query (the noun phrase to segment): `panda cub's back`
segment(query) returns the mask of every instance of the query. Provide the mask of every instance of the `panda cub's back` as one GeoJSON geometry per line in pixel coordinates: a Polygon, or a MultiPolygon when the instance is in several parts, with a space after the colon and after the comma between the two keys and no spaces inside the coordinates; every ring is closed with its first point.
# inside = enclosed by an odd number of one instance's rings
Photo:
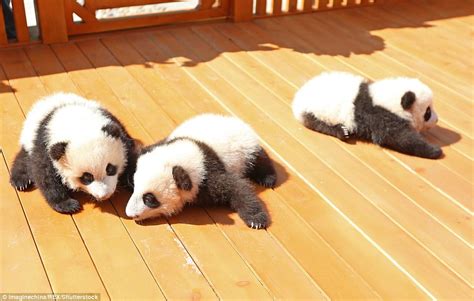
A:
{"type": "Polygon", "coordinates": [[[344,72],[325,72],[315,77],[304,84],[302,88],[298,90],[293,101],[292,107],[295,118],[303,123],[305,113],[312,113],[315,117],[324,122],[332,125],[343,124],[351,131],[355,128],[354,113],[354,102],[359,92],[360,84],[366,80],[363,77],[344,72]]]}
{"type": "MultiPolygon", "coordinates": [[[[99,112],[101,106],[97,103],[92,101],[88,101],[77,95],[69,93],[58,93],[46,97],[36,102],[27,115],[22,131],[20,139],[20,143],[28,153],[32,150],[36,135],[42,121],[52,112],[56,110],[58,112],[63,109],[72,106],[93,112],[99,112]]],[[[58,126],[54,126],[64,132],[71,129],[71,119],[77,119],[84,125],[82,129],[85,130],[89,121],[88,119],[84,120],[83,117],[78,119],[79,115],[75,114],[68,114],[68,116],[64,115],[63,119],[68,121],[63,123],[59,122],[58,126]]],[[[80,131],[81,129],[75,126],[76,131],[80,131]]],[[[59,115],[55,117],[62,118],[59,115]]]]}
{"type": "Polygon", "coordinates": [[[176,128],[171,134],[169,139],[180,137],[188,137],[205,143],[214,149],[225,165],[228,171],[243,174],[247,166],[248,160],[253,160],[257,153],[260,149],[258,137],[251,127],[242,121],[234,117],[211,114],[204,114],[195,117],[185,122],[176,128]]]}

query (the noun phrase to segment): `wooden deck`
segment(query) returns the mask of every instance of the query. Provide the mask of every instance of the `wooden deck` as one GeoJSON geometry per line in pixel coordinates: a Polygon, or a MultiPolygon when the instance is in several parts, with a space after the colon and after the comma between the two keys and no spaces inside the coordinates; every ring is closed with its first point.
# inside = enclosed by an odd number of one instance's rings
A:
{"type": "Polygon", "coordinates": [[[434,299],[473,299],[473,241],[474,75],[473,46],[474,2],[470,0],[402,2],[396,5],[352,9],[305,15],[262,19],[249,23],[219,23],[160,28],[88,37],[65,44],[0,50],[1,149],[0,188],[0,293],[52,293],[77,292],[100,293],[103,300],[214,299],[434,299]],[[236,115],[253,126],[278,167],[279,187],[274,190],[262,190],[259,194],[271,214],[272,224],[265,232],[248,229],[235,213],[223,208],[190,208],[170,220],[159,219],[141,227],[125,217],[124,210],[128,195],[120,191],[111,201],[98,204],[84,203],[85,210],[73,216],[59,214],[50,209],[38,191],[20,193],[9,187],[8,176],[25,113],[39,97],[57,91],[69,91],[99,100],[121,119],[133,135],[148,144],[166,136],[177,124],[198,113],[213,112],[236,115]],[[395,75],[418,76],[435,91],[435,105],[440,117],[439,126],[425,135],[429,141],[443,146],[445,158],[435,161],[411,157],[363,143],[347,144],[303,128],[292,116],[290,105],[295,92],[307,79],[325,70],[347,70],[375,79],[395,75]]]}

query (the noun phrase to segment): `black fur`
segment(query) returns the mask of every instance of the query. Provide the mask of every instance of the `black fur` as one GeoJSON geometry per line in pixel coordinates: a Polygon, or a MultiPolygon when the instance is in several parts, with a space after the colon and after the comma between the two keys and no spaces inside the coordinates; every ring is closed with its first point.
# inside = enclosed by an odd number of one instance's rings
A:
{"type": "Polygon", "coordinates": [[[50,149],[49,154],[53,160],[58,160],[64,155],[66,151],[67,143],[65,142],[60,142],[51,146],[50,149]]]}
{"type": "MultiPolygon", "coordinates": [[[[427,143],[419,133],[414,130],[408,121],[381,107],[373,104],[367,83],[361,83],[358,94],[354,102],[355,106],[354,119],[355,117],[356,129],[355,134],[358,138],[370,141],[381,146],[385,146],[400,152],[421,157],[433,159],[439,158],[443,153],[440,147],[427,143]]],[[[404,95],[407,103],[411,101],[413,96],[409,93],[404,95]]]]}
{"type": "Polygon", "coordinates": [[[175,181],[178,188],[178,189],[182,190],[189,191],[192,189],[192,183],[191,179],[186,171],[180,166],[174,166],[172,170],[173,177],[175,181]]]}
{"type": "Polygon", "coordinates": [[[135,141],[129,134],[126,129],[118,119],[108,111],[106,109],[100,108],[101,112],[104,116],[112,121],[101,130],[103,130],[113,137],[120,138],[122,142],[125,147],[127,155],[127,164],[125,169],[119,177],[119,185],[124,187],[130,190],[133,190],[133,176],[135,172],[136,168],[136,164],[138,156],[138,148],[135,141]]]}
{"type": "Polygon", "coordinates": [[[247,162],[247,166],[246,171],[244,175],[256,183],[262,186],[269,188],[274,188],[276,184],[277,176],[273,164],[266,151],[262,147],[255,153],[254,158],[251,162],[247,162]]]}
{"type": "Polygon", "coordinates": [[[102,127],[102,131],[103,131],[108,135],[114,138],[120,138],[122,135],[122,130],[120,126],[116,123],[115,123],[111,122],[113,123],[108,123],[108,124],[102,127]]]}
{"type": "Polygon", "coordinates": [[[13,163],[11,173],[11,177],[10,182],[15,189],[22,191],[26,190],[31,187],[34,183],[33,179],[28,167],[28,154],[23,146],[16,156],[13,163]]]}
{"type": "Polygon", "coordinates": [[[403,95],[401,100],[401,104],[404,110],[411,108],[411,107],[416,100],[416,96],[413,92],[409,91],[403,95]]]}
{"type": "MultiPolygon", "coordinates": [[[[261,202],[258,198],[251,184],[246,179],[226,171],[224,164],[214,150],[205,143],[188,138],[175,138],[165,143],[172,143],[178,140],[189,140],[197,144],[203,154],[206,177],[199,187],[196,203],[204,205],[228,205],[237,212],[242,219],[248,226],[257,229],[268,227],[269,218],[261,202]]],[[[165,142],[158,142],[162,144],[165,142]]]]}
{"type": "Polygon", "coordinates": [[[28,167],[36,185],[40,190],[51,207],[55,210],[61,213],[74,213],[80,210],[81,206],[79,202],[71,198],[69,194],[69,190],[62,182],[53,164],[52,159],[48,153],[47,142],[47,126],[54,112],[53,111],[42,121],[37,132],[37,135],[31,155],[29,158],[28,167]]]}
{"type": "Polygon", "coordinates": [[[317,118],[311,113],[304,113],[303,117],[304,123],[303,121],[304,126],[312,130],[336,137],[343,141],[345,141],[350,138],[350,133],[344,125],[340,124],[334,125],[330,125],[322,121],[317,118]]]}
{"type": "MultiPolygon", "coordinates": [[[[376,144],[390,148],[400,152],[421,157],[433,159],[439,158],[443,153],[440,147],[427,143],[420,134],[413,129],[409,122],[384,108],[373,104],[369,91],[369,84],[365,82],[360,84],[358,95],[354,101],[355,110],[354,117],[356,129],[351,135],[362,140],[370,141],[376,144]]],[[[343,126],[339,125],[331,126],[317,119],[310,113],[306,113],[304,117],[305,121],[305,126],[316,131],[337,137],[342,140],[346,140],[346,135],[342,133],[348,130],[343,126]]],[[[410,108],[414,101],[414,92],[406,92],[401,100],[401,105],[410,108]]]]}
{"type": "MultiPolygon", "coordinates": [[[[52,110],[42,121],[39,126],[33,148],[30,155],[22,148],[14,160],[10,182],[17,190],[24,190],[33,183],[38,187],[48,203],[53,209],[61,213],[75,213],[82,209],[79,202],[70,197],[70,189],[62,183],[61,178],[53,164],[53,160],[58,160],[63,156],[67,146],[65,142],[58,143],[52,146],[48,152],[47,143],[47,126],[56,110],[52,110]]],[[[102,110],[102,114],[111,120],[112,128],[119,129],[120,133],[120,138],[125,146],[127,153],[128,160],[125,172],[120,176],[119,180],[126,185],[133,187],[133,176],[136,166],[136,161],[137,155],[135,146],[135,142],[128,134],[120,122],[111,114],[107,110],[102,110]]],[[[105,131],[109,130],[110,128],[105,129],[105,131]]]]}

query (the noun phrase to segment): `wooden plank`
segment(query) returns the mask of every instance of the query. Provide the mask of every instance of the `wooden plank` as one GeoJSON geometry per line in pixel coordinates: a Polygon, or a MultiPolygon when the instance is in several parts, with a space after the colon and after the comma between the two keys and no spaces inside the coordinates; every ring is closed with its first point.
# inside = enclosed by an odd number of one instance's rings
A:
{"type": "Polygon", "coordinates": [[[15,26],[16,36],[18,41],[21,42],[27,42],[31,39],[30,38],[29,32],[26,20],[26,15],[25,11],[24,0],[11,0],[12,4],[15,26]]]}
{"type": "MultiPolygon", "coordinates": [[[[407,156],[394,153],[395,156],[412,167],[413,171],[417,172],[422,176],[442,189],[456,200],[463,206],[469,210],[473,209],[470,194],[471,189],[468,183],[445,167],[438,161],[421,160],[407,156]],[[446,179],[440,180],[440,173],[453,175],[446,179]]],[[[370,66],[367,59],[363,58],[354,57],[349,60],[342,58],[341,59],[347,61],[348,64],[354,66],[359,70],[363,70],[369,76],[373,78],[380,78],[385,76],[383,74],[405,74],[410,71],[404,69],[400,69],[400,65],[390,62],[373,54],[370,66]]],[[[450,112],[450,108],[439,102],[436,106],[439,108],[440,116],[448,115],[450,123],[455,123],[466,130],[464,133],[468,132],[468,123],[473,121],[462,117],[461,115],[450,112]]],[[[326,35],[333,40],[331,40],[333,47],[338,43],[338,39],[332,39],[333,36],[325,33],[321,31],[317,36],[317,39],[322,38],[326,35]]],[[[305,22],[306,25],[299,26],[298,32],[306,32],[305,26],[315,26],[305,22]]],[[[346,47],[350,41],[348,40],[339,47],[346,47]]],[[[434,92],[442,92],[440,89],[434,92]]],[[[314,29],[311,34],[314,35],[314,29]]],[[[308,31],[306,34],[310,34],[308,31]]]]}
{"type": "MultiPolygon", "coordinates": [[[[114,215],[117,215],[110,202],[105,202],[99,205],[88,202],[81,213],[74,216],[74,220],[89,251],[102,280],[107,287],[107,291],[111,298],[130,298],[135,297],[159,299],[163,297],[153,278],[148,271],[146,265],[136,250],[134,243],[129,237],[120,220],[114,215]],[[109,249],[103,247],[104,243],[113,249],[121,251],[110,254],[109,249]],[[128,258],[125,265],[123,258],[128,258]],[[101,213],[106,212],[111,215],[101,213]]],[[[42,46],[32,49],[28,49],[28,55],[31,60],[32,64],[48,92],[55,92],[63,90],[67,90],[78,93],[77,89],[64,72],[55,55],[48,46],[42,46]]],[[[116,198],[123,201],[127,194],[119,194],[116,198]]]]}
{"type": "MultiPolygon", "coordinates": [[[[212,221],[205,212],[200,209],[189,215],[180,215],[181,222],[171,225],[207,279],[213,279],[212,285],[219,297],[226,296],[230,298],[269,298],[267,292],[248,268],[238,253],[233,248],[219,230],[211,226],[199,229],[191,226],[188,231],[181,232],[181,228],[196,224],[206,223],[212,225],[212,221]],[[218,250],[219,257],[206,251],[209,249],[208,242],[213,241],[213,249],[218,250]],[[248,281],[245,286],[236,285],[242,278],[248,281]],[[222,273],[222,269],[230,268],[234,272],[230,274],[222,273]],[[224,257],[226,261],[226,266],[221,265],[224,257]],[[196,237],[202,237],[196,241],[196,237]]],[[[144,90],[128,73],[125,69],[121,69],[118,63],[102,44],[96,40],[77,43],[116,95],[121,95],[122,100],[131,99],[123,104],[132,109],[142,122],[142,124],[153,137],[155,141],[164,137],[164,132],[169,133],[168,127],[172,127],[173,123],[166,114],[151,98],[144,90]],[[161,116],[156,126],[145,126],[151,110],[152,107],[155,116],[161,116]],[[133,104],[137,98],[149,104],[138,107],[133,104]]]]}
{"type": "MultiPolygon", "coordinates": [[[[365,164],[356,164],[352,157],[335,145],[330,143],[326,136],[318,142],[319,135],[315,140],[314,133],[308,131],[302,132],[298,123],[294,122],[290,107],[291,103],[290,99],[285,100],[278,97],[279,93],[263,89],[260,83],[254,82],[242,71],[236,71],[234,65],[218,56],[216,52],[216,58],[206,64],[223,78],[233,79],[229,82],[263,111],[267,112],[276,122],[286,127],[287,132],[310,149],[318,149],[318,153],[335,170],[354,186],[380,210],[395,220],[408,232],[425,245],[467,280],[473,267],[466,264],[471,256],[470,247],[459,239],[415,205],[409,201],[406,197],[374,173],[366,172],[363,180],[358,174],[366,169],[365,164]],[[452,249],[457,249],[457,258],[452,258],[452,249]],[[394,205],[401,200],[405,200],[409,202],[402,201],[406,206],[394,205]],[[272,107],[268,106],[268,99],[279,100],[272,102],[272,107]],[[450,242],[442,245],[439,241],[450,242]],[[337,158],[336,160],[326,159],[331,157],[337,158]],[[444,247],[449,244],[449,248],[444,247]]],[[[211,48],[195,38],[184,30],[176,30],[175,36],[179,38],[183,44],[187,44],[187,49],[193,49],[197,55],[204,53],[208,54],[214,52],[211,48]]],[[[250,32],[258,32],[254,26],[249,25],[250,32]]]]}
{"type": "MultiPolygon", "coordinates": [[[[459,201],[462,206],[472,207],[472,203],[469,201],[470,197],[470,187],[465,181],[461,179],[458,182],[459,176],[458,176],[442,165],[441,161],[432,161],[419,159],[417,165],[412,168],[413,171],[422,171],[422,176],[428,175],[427,180],[431,181],[443,189],[455,199],[459,201]],[[442,181],[431,173],[432,169],[439,175],[440,173],[451,174],[453,175],[446,181],[442,181]],[[425,165],[421,167],[419,164],[425,165]]],[[[392,63],[389,68],[381,63],[377,63],[378,60],[375,58],[371,60],[370,66],[365,59],[359,63],[357,58],[353,58],[347,61],[348,64],[353,66],[357,63],[358,70],[364,70],[365,73],[371,77],[380,78],[379,72],[390,72],[392,65],[394,69],[400,66],[392,63]]],[[[326,34],[322,32],[318,35],[314,36],[314,29],[311,33],[307,32],[307,24],[295,27],[293,22],[285,22],[284,25],[293,28],[294,26],[295,34],[304,34],[306,36],[313,36],[315,38],[307,40],[316,45],[321,45],[322,41],[314,41],[321,39],[326,34]]],[[[406,158],[406,160],[416,160],[416,158],[396,154],[394,154],[400,158],[406,158]]],[[[334,40],[331,45],[336,45],[338,42],[334,40]]],[[[461,140],[460,143],[465,142],[461,140]]],[[[468,146],[470,143],[468,140],[468,146]]],[[[302,81],[299,85],[303,83],[302,81]]]]}
{"type": "MultiPolygon", "coordinates": [[[[264,26],[265,30],[272,33],[273,28],[281,28],[282,25],[286,30],[290,29],[296,34],[301,32],[303,34],[300,43],[294,41],[294,45],[298,45],[298,48],[302,51],[306,53],[321,52],[318,45],[321,45],[321,42],[316,41],[312,47],[304,46],[305,43],[313,44],[311,37],[313,36],[313,32],[305,32],[304,27],[298,26],[293,26],[296,24],[285,22],[281,25],[271,26],[264,26]]],[[[324,60],[321,56],[307,55],[311,58],[316,62],[323,62],[323,65],[329,70],[341,70],[339,64],[334,64],[334,61],[328,60],[324,60]]],[[[411,182],[407,182],[406,184],[398,186],[402,191],[411,186],[411,182]]],[[[258,21],[259,25],[262,25],[275,23],[271,21],[266,21],[262,22],[258,21]]],[[[280,31],[276,31],[273,37],[279,37],[280,31]]],[[[299,82],[295,82],[295,88],[302,84],[299,82]]],[[[441,162],[444,160],[452,160],[448,158],[444,158],[441,162]]],[[[469,166],[472,165],[468,162],[464,163],[469,166]]],[[[443,198],[440,194],[437,198],[443,198]]],[[[425,164],[431,164],[434,162],[429,162],[425,164]]],[[[285,68],[284,72],[289,72],[285,68]]],[[[419,199],[419,197],[415,197],[414,199],[419,199]]],[[[466,211],[464,214],[468,213],[470,211],[466,211]]],[[[272,67],[276,65],[274,65],[268,65],[272,67]]],[[[417,160],[422,162],[425,160],[417,160]]],[[[295,35],[291,37],[294,39],[295,35]]],[[[400,156],[403,157],[409,157],[407,156],[400,156]]],[[[280,20],[277,20],[279,24],[280,20]]],[[[286,37],[286,42],[288,39],[286,37]]],[[[441,161],[437,161],[438,163],[441,161]]],[[[452,187],[456,187],[455,185],[452,187]]]]}
{"type": "MultiPolygon", "coordinates": [[[[459,143],[455,144],[455,148],[459,149],[463,153],[472,158],[472,140],[468,139],[462,139],[459,143]]],[[[435,129],[430,131],[433,135],[437,132],[444,133],[440,135],[445,135],[445,144],[450,144],[457,141],[460,138],[458,134],[452,132],[449,134],[450,131],[448,129],[444,130],[439,129],[435,129]]],[[[407,72],[406,70],[402,70],[399,67],[399,62],[394,62],[392,58],[385,56],[389,59],[388,63],[395,68],[397,68],[401,70],[398,72],[405,75],[407,72]]],[[[453,118],[457,118],[453,116],[461,116],[457,113],[459,113],[464,115],[465,122],[470,122],[466,118],[465,112],[472,109],[465,108],[464,112],[456,110],[456,115],[453,114],[449,116],[452,116],[453,118]]],[[[447,108],[444,103],[439,104],[436,101],[435,106],[437,107],[441,106],[440,110],[446,108],[452,111],[451,107],[447,108]]],[[[444,90],[443,91],[448,99],[453,99],[453,95],[447,95],[448,91],[444,92],[444,90]]],[[[364,68],[360,67],[359,69],[353,69],[359,72],[364,72],[364,68]]],[[[387,69],[386,76],[393,76],[393,71],[391,74],[387,69]]],[[[433,82],[432,80],[425,77],[424,80],[427,80],[429,82],[433,82]]],[[[327,50],[318,49],[318,52],[323,52],[327,50]]],[[[379,67],[378,70],[383,71],[384,67],[379,67]]],[[[415,74],[412,76],[419,76],[419,73],[415,74]]],[[[441,88],[437,83],[436,85],[441,89],[445,87],[441,88]]],[[[441,121],[440,126],[444,125],[441,121]]],[[[324,40],[326,38],[320,38],[324,40]]],[[[435,91],[436,94],[439,91],[435,91]]],[[[466,127],[469,125],[465,125],[466,127]]],[[[324,35],[323,33],[320,34],[324,35]]],[[[448,113],[451,114],[451,112],[448,113]]]]}
{"type": "MultiPolygon", "coordinates": [[[[237,249],[257,272],[264,283],[271,291],[273,295],[279,298],[287,298],[291,297],[306,298],[323,297],[314,285],[298,268],[288,257],[279,246],[275,245],[272,239],[263,231],[253,231],[246,226],[236,215],[233,215],[235,220],[235,225],[226,231],[226,236],[230,238],[237,249]],[[274,267],[284,268],[286,272],[285,275],[280,275],[275,269],[273,272],[274,267]],[[232,236],[228,234],[234,229],[240,234],[232,236]],[[268,260],[262,260],[261,256],[268,258],[272,258],[271,262],[268,260]],[[294,279],[291,285],[290,279],[294,279]]],[[[122,39],[116,38],[114,39],[102,39],[105,44],[119,61],[137,80],[153,98],[160,101],[160,105],[171,116],[178,119],[178,122],[182,122],[190,116],[197,114],[186,103],[175,96],[162,94],[161,89],[157,90],[153,88],[156,84],[162,87],[167,83],[160,84],[160,79],[156,74],[153,69],[143,69],[142,65],[146,62],[122,39]]],[[[207,210],[214,221],[224,221],[228,220],[229,211],[211,210],[207,210]]]]}
{"type": "Polygon", "coordinates": [[[0,4],[0,45],[4,45],[8,44],[8,40],[6,32],[5,23],[5,21],[2,8],[3,4],[0,4]]]}
{"type": "MultiPolygon", "coordinates": [[[[379,213],[373,212],[370,221],[366,221],[357,217],[360,211],[351,209],[346,207],[346,209],[342,209],[345,213],[350,215],[358,226],[363,228],[369,235],[375,235],[374,240],[383,248],[388,248],[387,252],[396,258],[402,264],[404,268],[415,274],[417,278],[420,278],[428,282],[424,285],[429,285],[429,289],[443,295],[445,294],[450,295],[452,290],[448,289],[444,280],[433,278],[431,273],[426,273],[420,261],[425,260],[452,275],[448,276],[450,285],[457,287],[463,291],[463,294],[467,293],[466,288],[466,284],[458,279],[456,273],[454,273],[441,262],[430,254],[430,250],[419,246],[413,239],[412,235],[403,230],[404,234],[399,237],[407,236],[403,240],[404,242],[394,248],[384,235],[380,235],[378,226],[371,224],[379,213]],[[414,251],[419,252],[416,261],[413,259],[412,255],[414,251]],[[439,289],[440,283],[444,283],[444,287],[439,289]]],[[[328,168],[321,166],[316,167],[314,166],[309,170],[295,162],[291,165],[296,169],[309,181],[313,183],[318,183],[318,181],[313,173],[314,168],[321,172],[325,169],[325,183],[330,187],[336,185],[331,187],[340,187],[344,184],[329,183],[328,181],[339,181],[339,179],[328,177],[332,170],[326,170],[328,168]]],[[[304,158],[306,151],[297,147],[298,143],[289,138],[275,137],[271,139],[285,139],[285,142],[292,145],[292,152],[298,151],[298,156],[304,158]]],[[[241,42],[243,37],[235,32],[227,32],[229,26],[219,25],[215,25],[235,41],[240,40],[241,42]]],[[[340,204],[337,197],[331,196],[335,191],[329,190],[324,193],[333,202],[337,203],[337,206],[349,206],[348,202],[340,204]]],[[[381,216],[378,225],[385,225],[387,230],[393,226],[388,220],[382,221],[386,218],[381,216]]],[[[297,154],[293,153],[293,157],[289,154],[284,159],[292,162],[297,154]]],[[[280,62],[286,62],[290,61],[290,57],[280,57],[280,62]]],[[[320,156],[319,160],[327,160],[329,156],[320,156]]],[[[268,57],[285,49],[272,52],[267,55],[268,57]]],[[[352,195],[353,200],[361,197],[357,195],[352,195]]],[[[359,200],[357,204],[359,206],[365,201],[359,200]]],[[[280,133],[274,129],[279,128],[274,126],[273,132],[280,133]]],[[[370,206],[364,210],[372,211],[370,206]]],[[[290,121],[285,121],[285,125],[290,123],[290,121]]],[[[309,160],[315,164],[312,159],[306,158],[309,160]]],[[[370,195],[366,197],[370,200],[370,195]]],[[[249,43],[253,45],[254,41],[249,43]]],[[[273,115],[267,117],[272,118],[273,115]]],[[[333,158],[332,154],[329,158],[333,158]]],[[[396,231],[394,229],[389,231],[396,231]]]]}
{"type": "MultiPolygon", "coordinates": [[[[195,298],[212,299],[216,297],[209,285],[195,265],[177,237],[167,223],[163,220],[153,227],[143,227],[136,224],[125,216],[125,202],[118,202],[114,200],[113,204],[143,257],[158,283],[166,298],[175,299],[195,298]],[[160,256],[156,256],[155,249],[160,250],[160,256]]],[[[54,51],[76,85],[83,90],[84,94],[95,99],[100,99],[120,120],[125,121],[130,134],[148,144],[154,141],[138,122],[132,112],[125,109],[104,80],[100,76],[90,64],[88,60],[74,44],[54,45],[54,51]]]]}
{"type": "MultiPolygon", "coordinates": [[[[194,107],[197,112],[221,112],[220,108],[215,102],[205,106],[199,105],[200,102],[193,101],[193,99],[200,99],[207,104],[207,99],[209,96],[204,95],[200,89],[196,89],[197,85],[195,83],[189,82],[190,78],[184,74],[184,72],[170,64],[153,64],[153,68],[160,71],[160,77],[167,78],[170,84],[174,85],[180,91],[189,91],[185,96],[189,105],[194,107]],[[181,88],[186,85],[186,89],[181,88]],[[196,108],[196,102],[198,105],[196,108]]],[[[135,35],[132,37],[128,37],[127,40],[132,42],[136,49],[141,52],[145,59],[150,62],[155,62],[166,61],[168,56],[163,54],[152,44],[145,35],[135,35]]],[[[353,285],[353,293],[362,293],[356,290],[360,289],[355,280],[354,276],[339,275],[338,279],[343,279],[350,276],[350,280],[353,285]]],[[[122,60],[127,59],[136,60],[135,56],[128,52],[122,56],[122,60]]],[[[298,246],[297,242],[298,240],[295,236],[294,245],[292,246],[298,246]]],[[[306,239],[298,244],[306,245],[307,241],[306,239]]],[[[277,200],[273,198],[273,199],[266,203],[271,204],[277,200]]],[[[123,65],[129,65],[127,61],[123,61],[123,65]]],[[[335,268],[341,265],[340,264],[334,263],[335,268]]],[[[312,273],[316,271],[315,269],[309,271],[312,273]]],[[[240,225],[244,230],[246,226],[240,225]]],[[[217,213],[217,218],[221,219],[217,213]]],[[[314,259],[310,262],[314,263],[314,259]]],[[[365,287],[363,283],[361,287],[365,287]]],[[[183,110],[186,108],[180,108],[183,110]]]]}
{"type": "MultiPolygon", "coordinates": [[[[438,99],[435,105],[440,111],[443,110],[443,114],[439,118],[452,125],[463,133],[472,138],[474,134],[473,129],[473,120],[469,118],[465,111],[459,109],[452,104],[463,100],[455,97],[441,85],[431,80],[428,76],[415,71],[394,61],[381,52],[376,52],[371,55],[370,62],[372,63],[368,66],[367,65],[368,58],[361,56],[355,56],[349,60],[351,64],[357,66],[358,63],[367,67],[358,69],[367,72],[368,67],[379,69],[380,76],[384,76],[383,70],[385,69],[385,77],[389,74],[388,70],[392,70],[390,74],[402,74],[406,76],[418,77],[430,85],[438,99]],[[385,68],[390,65],[390,69],[385,68]]],[[[308,15],[303,17],[302,22],[319,27],[314,30],[322,35],[319,39],[333,42],[335,49],[339,48],[348,49],[347,44],[342,45],[343,43],[331,33],[324,31],[320,29],[334,23],[332,19],[324,15],[316,19],[308,15]],[[310,20],[306,23],[306,16],[310,20]]],[[[361,43],[360,40],[352,37],[357,35],[353,33],[349,36],[348,42],[353,52],[358,52],[363,53],[368,51],[367,47],[367,43],[361,43]]],[[[348,58],[340,58],[343,60],[349,62],[348,58]]]]}
{"type": "MultiPolygon", "coordinates": [[[[244,97],[225,81],[211,71],[207,66],[202,65],[198,65],[192,68],[185,68],[192,76],[200,81],[202,85],[206,86],[215,97],[217,101],[228,108],[235,114],[251,124],[260,124],[256,128],[259,133],[268,133],[262,137],[270,146],[287,160],[292,161],[300,161],[298,162],[291,162],[292,166],[300,171],[307,170],[300,165],[309,160],[314,161],[311,156],[307,157],[307,153],[304,149],[300,148],[298,142],[279,131],[280,127],[270,120],[264,123],[259,122],[265,114],[254,107],[244,97]],[[289,156],[288,151],[298,153],[298,156],[289,156]],[[285,143],[280,143],[285,140],[285,143]]],[[[157,41],[157,46],[165,48],[172,42],[168,39],[160,40],[155,34],[157,41]]],[[[311,167],[320,172],[326,175],[332,172],[318,165],[311,167]]],[[[351,195],[351,198],[357,199],[359,197],[348,191],[338,191],[346,195],[351,195]]],[[[178,57],[182,57],[182,51],[170,50],[168,51],[178,57]]],[[[410,290],[409,286],[404,288],[406,294],[416,294],[416,290],[410,290]]],[[[344,187],[344,185],[338,185],[334,183],[328,183],[328,187],[344,187]]],[[[220,25],[217,30],[224,30],[220,25]]],[[[388,288],[380,289],[386,292],[388,288]]],[[[401,291],[397,288],[397,295],[401,291]]],[[[320,180],[313,179],[316,183],[320,180]]],[[[358,204],[362,200],[357,200],[358,204]]],[[[327,183],[328,179],[323,180],[327,183]]]]}
{"type": "MultiPolygon", "coordinates": [[[[392,164],[393,160],[378,151],[366,157],[375,156],[379,158],[373,162],[367,161],[370,167],[380,167],[382,170],[382,175],[391,183],[397,183],[399,188],[401,188],[406,195],[420,204],[432,214],[433,214],[457,234],[472,245],[472,239],[469,215],[465,211],[461,210],[451,202],[444,196],[396,163],[392,164]],[[422,186],[423,194],[420,195],[419,190],[422,186]],[[377,162],[384,162],[382,165],[377,162]],[[389,168],[387,164],[391,165],[389,168]]],[[[277,90],[278,97],[288,103],[289,103],[297,89],[296,85],[289,85],[285,82],[283,77],[278,77],[278,75],[267,71],[261,66],[256,65],[256,61],[240,51],[238,51],[236,46],[226,39],[222,37],[209,27],[194,27],[195,31],[202,36],[227,58],[258,81],[269,90],[277,90]],[[252,73],[247,71],[252,69],[252,73]]],[[[335,69],[340,69],[335,66],[328,65],[328,68],[335,69]]],[[[289,41],[289,37],[282,37],[282,40],[289,41]]],[[[296,46],[298,41],[292,41],[296,46]]],[[[266,32],[271,32],[267,27],[266,32]]],[[[347,144],[341,143],[342,147],[347,144]]],[[[352,151],[348,146],[347,150],[352,151]]],[[[211,53],[207,49],[206,53],[211,53]]]]}
{"type": "MultiPolygon", "coordinates": [[[[7,169],[5,158],[2,152],[0,172],[0,200],[0,287],[0,291],[5,292],[44,293],[51,293],[52,290],[48,279],[38,250],[30,229],[19,198],[15,190],[9,183],[9,173],[7,169]]],[[[1,68],[0,69],[0,103],[2,103],[1,114],[2,118],[1,125],[2,132],[0,140],[2,147],[7,144],[5,131],[18,124],[12,121],[16,118],[21,121],[23,117],[19,111],[11,108],[17,108],[17,102],[11,89],[1,68]],[[9,114],[11,118],[3,118],[9,114]]]]}
{"type": "Polygon", "coordinates": [[[43,42],[47,44],[51,43],[55,43],[66,42],[68,39],[65,15],[65,7],[64,0],[39,0],[36,2],[38,13],[39,25],[41,33],[41,38],[43,42]]]}
{"type": "MultiPolygon", "coordinates": [[[[54,292],[80,292],[87,286],[90,293],[99,293],[103,299],[108,300],[109,298],[79,233],[70,215],[62,215],[52,210],[43,199],[38,190],[37,191],[18,193],[44,265],[45,269],[54,292]]],[[[15,154],[18,150],[17,143],[23,120],[23,112],[27,112],[32,103],[39,97],[47,93],[34,72],[23,51],[9,50],[2,53],[2,65],[21,108],[15,103],[4,103],[12,106],[6,107],[7,114],[0,117],[10,126],[9,130],[2,134],[2,150],[8,163],[12,162],[15,154]]],[[[2,110],[2,114],[6,112],[2,110]]]]}

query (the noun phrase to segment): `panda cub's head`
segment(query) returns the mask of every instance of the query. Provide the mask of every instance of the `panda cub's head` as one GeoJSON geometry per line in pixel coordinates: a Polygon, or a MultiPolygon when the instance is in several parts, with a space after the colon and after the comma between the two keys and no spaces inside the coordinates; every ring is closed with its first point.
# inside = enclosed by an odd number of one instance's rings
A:
{"type": "Polygon", "coordinates": [[[81,190],[91,195],[98,201],[106,200],[115,192],[119,177],[123,172],[127,163],[127,159],[126,150],[120,138],[120,129],[117,124],[110,123],[103,127],[101,131],[92,135],[86,135],[67,141],[55,143],[49,147],[49,154],[62,179],[63,183],[73,190],[81,190]]]}
{"type": "Polygon", "coordinates": [[[204,156],[198,145],[191,140],[187,139],[178,139],[149,147],[139,156],[134,177],[134,191],[126,207],[126,215],[138,221],[139,221],[163,215],[170,216],[181,211],[185,204],[194,200],[199,192],[199,186],[205,178],[204,156]]]}
{"type": "Polygon", "coordinates": [[[438,118],[433,106],[433,94],[430,88],[419,80],[414,78],[397,77],[395,78],[390,78],[374,82],[370,86],[370,93],[372,97],[374,105],[378,105],[385,108],[403,118],[409,120],[414,129],[418,132],[432,128],[437,123],[438,118]]]}

